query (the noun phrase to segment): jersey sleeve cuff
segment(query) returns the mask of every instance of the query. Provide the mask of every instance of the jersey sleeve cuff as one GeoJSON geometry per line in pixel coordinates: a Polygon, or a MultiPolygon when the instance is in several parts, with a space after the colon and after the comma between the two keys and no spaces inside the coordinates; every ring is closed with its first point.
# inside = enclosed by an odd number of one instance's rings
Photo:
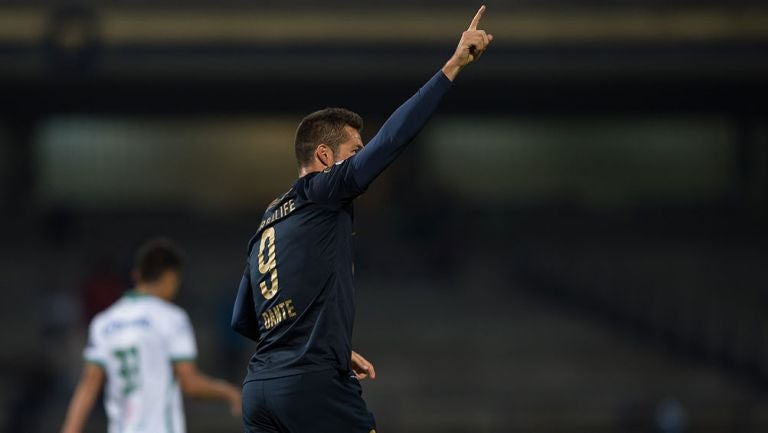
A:
{"type": "Polygon", "coordinates": [[[101,369],[106,371],[106,365],[104,361],[100,360],[90,357],[84,357],[84,362],[86,363],[95,365],[100,367],[101,369]]]}
{"type": "Polygon", "coordinates": [[[177,363],[188,362],[195,362],[196,360],[196,356],[192,355],[190,356],[179,356],[173,357],[171,358],[171,362],[175,364],[177,363]]]}
{"type": "Polygon", "coordinates": [[[430,79],[430,84],[434,84],[437,87],[444,91],[451,89],[455,84],[454,82],[449,79],[441,69],[430,79]]]}

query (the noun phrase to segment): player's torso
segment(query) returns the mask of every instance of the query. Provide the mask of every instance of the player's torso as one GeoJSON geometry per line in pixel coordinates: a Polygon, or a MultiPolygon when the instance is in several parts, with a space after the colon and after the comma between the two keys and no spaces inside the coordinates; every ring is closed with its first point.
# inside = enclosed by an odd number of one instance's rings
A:
{"type": "Polygon", "coordinates": [[[170,357],[164,337],[169,331],[166,319],[173,311],[171,306],[156,298],[134,294],[127,295],[107,310],[99,320],[98,332],[102,343],[108,352],[105,368],[107,377],[105,393],[105,403],[110,422],[110,432],[139,433],[161,431],[179,433],[184,431],[180,394],[174,376],[170,357]]]}
{"type": "Polygon", "coordinates": [[[325,207],[309,200],[293,187],[288,193],[268,207],[259,230],[252,240],[249,257],[250,276],[253,289],[255,308],[259,318],[260,342],[250,370],[272,370],[277,375],[332,367],[346,368],[354,313],[352,274],[353,247],[352,242],[353,220],[351,204],[340,207],[325,207]]]}

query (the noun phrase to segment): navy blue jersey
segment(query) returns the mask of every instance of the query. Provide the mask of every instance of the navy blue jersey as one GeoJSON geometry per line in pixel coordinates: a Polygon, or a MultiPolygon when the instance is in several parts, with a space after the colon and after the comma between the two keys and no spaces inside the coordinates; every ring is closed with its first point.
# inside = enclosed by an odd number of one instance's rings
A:
{"type": "Polygon", "coordinates": [[[450,80],[440,71],[413,96],[394,112],[373,139],[352,157],[321,172],[311,173],[297,180],[288,191],[269,205],[255,234],[249,243],[247,267],[241,281],[234,307],[232,326],[239,333],[257,342],[257,347],[249,365],[246,381],[278,377],[327,369],[350,370],[351,341],[355,311],[353,279],[353,201],[401,152],[426,123],[451,85],[450,80]]]}

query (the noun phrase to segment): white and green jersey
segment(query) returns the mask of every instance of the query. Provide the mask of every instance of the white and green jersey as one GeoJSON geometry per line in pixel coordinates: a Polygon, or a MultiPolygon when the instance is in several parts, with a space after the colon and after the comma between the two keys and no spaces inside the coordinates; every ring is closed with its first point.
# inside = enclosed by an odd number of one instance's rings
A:
{"type": "Polygon", "coordinates": [[[90,325],[88,344],[84,352],[85,360],[100,365],[106,373],[105,406],[109,421],[109,433],[184,433],[186,429],[180,390],[173,371],[173,362],[193,360],[196,356],[196,345],[193,330],[187,314],[183,309],[158,297],[130,292],[117,302],[95,317],[90,325]]]}

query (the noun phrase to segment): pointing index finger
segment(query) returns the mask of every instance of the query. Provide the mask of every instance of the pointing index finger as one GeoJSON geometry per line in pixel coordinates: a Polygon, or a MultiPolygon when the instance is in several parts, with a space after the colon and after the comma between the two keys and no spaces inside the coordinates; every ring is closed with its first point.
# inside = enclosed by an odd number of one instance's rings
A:
{"type": "Polygon", "coordinates": [[[485,12],[487,6],[483,5],[482,5],[474,17],[468,29],[469,31],[473,31],[476,30],[480,20],[483,16],[485,12]]]}

